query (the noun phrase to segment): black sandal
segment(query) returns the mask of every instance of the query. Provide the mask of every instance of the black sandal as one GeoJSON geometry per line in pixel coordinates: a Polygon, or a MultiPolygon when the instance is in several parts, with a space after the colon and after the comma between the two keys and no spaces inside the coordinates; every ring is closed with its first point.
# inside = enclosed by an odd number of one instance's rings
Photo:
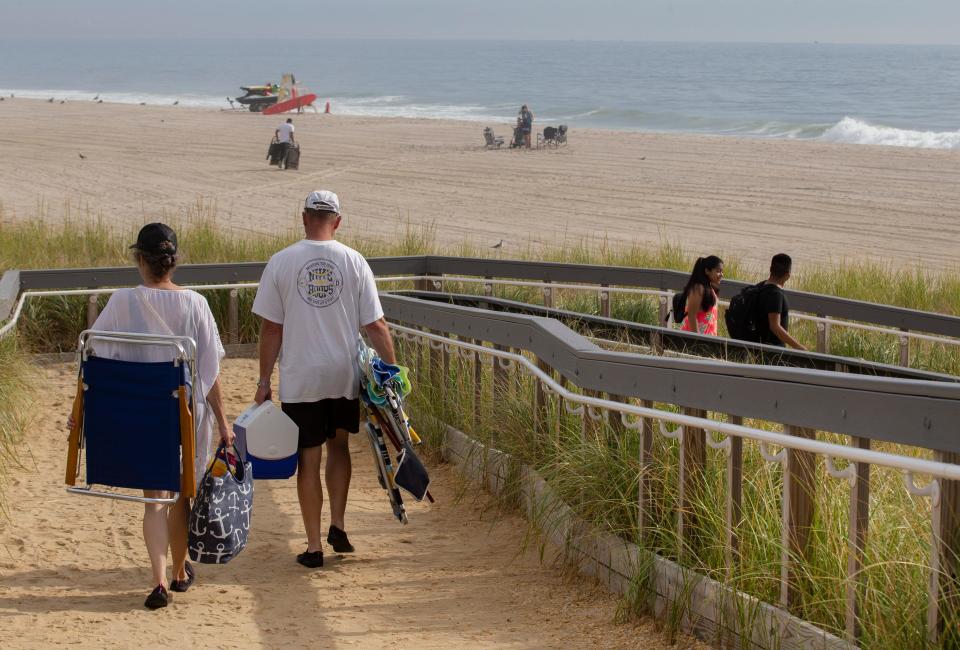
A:
{"type": "Polygon", "coordinates": [[[160,584],[149,594],[144,603],[145,607],[152,610],[167,607],[168,603],[172,600],[172,596],[169,594],[164,586],[160,584]]]}
{"type": "Polygon", "coordinates": [[[319,568],[323,566],[323,555],[322,551],[311,552],[307,551],[306,552],[299,554],[296,559],[298,563],[309,568],[319,568]]]}
{"type": "Polygon", "coordinates": [[[195,580],[195,572],[189,561],[185,561],[185,571],[187,575],[187,580],[172,580],[170,583],[170,590],[176,592],[186,592],[191,587],[195,580]]]}

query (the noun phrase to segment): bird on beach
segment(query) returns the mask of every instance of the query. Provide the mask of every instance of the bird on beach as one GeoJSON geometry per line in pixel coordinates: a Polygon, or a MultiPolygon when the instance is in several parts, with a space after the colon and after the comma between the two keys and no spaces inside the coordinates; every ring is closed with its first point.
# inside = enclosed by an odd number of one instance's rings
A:
{"type": "Polygon", "coordinates": [[[98,104],[102,104],[103,102],[102,98],[101,100],[98,100],[97,102],[98,104]]]}
{"type": "Polygon", "coordinates": [[[48,99],[48,103],[52,103],[54,102],[54,98],[52,97],[48,99]]]}
{"type": "Polygon", "coordinates": [[[60,103],[61,105],[65,104],[65,100],[61,100],[60,103]]]}
{"type": "Polygon", "coordinates": [[[139,106],[145,106],[146,104],[146,102],[140,102],[139,106]]]}
{"type": "Polygon", "coordinates": [[[173,104],[173,106],[177,106],[179,104],[179,100],[176,100],[173,104]]]}
{"type": "Polygon", "coordinates": [[[93,101],[95,101],[99,100],[100,96],[98,93],[93,99],[93,101]]]}
{"type": "Polygon", "coordinates": [[[87,159],[85,158],[87,157],[83,154],[78,152],[79,158],[83,160],[87,159]]]}
{"type": "Polygon", "coordinates": [[[491,246],[489,247],[492,249],[498,249],[502,248],[503,244],[503,240],[501,239],[498,243],[491,246]]]}

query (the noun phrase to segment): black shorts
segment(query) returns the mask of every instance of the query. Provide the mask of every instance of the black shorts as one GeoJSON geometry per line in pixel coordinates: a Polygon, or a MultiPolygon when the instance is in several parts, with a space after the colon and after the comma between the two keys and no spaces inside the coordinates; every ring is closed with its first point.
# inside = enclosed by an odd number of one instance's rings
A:
{"type": "Polygon", "coordinates": [[[342,429],[354,434],[359,431],[360,409],[359,399],[335,398],[309,402],[281,403],[282,411],[290,417],[299,428],[298,448],[307,448],[321,446],[329,439],[335,438],[337,429],[342,429]]]}

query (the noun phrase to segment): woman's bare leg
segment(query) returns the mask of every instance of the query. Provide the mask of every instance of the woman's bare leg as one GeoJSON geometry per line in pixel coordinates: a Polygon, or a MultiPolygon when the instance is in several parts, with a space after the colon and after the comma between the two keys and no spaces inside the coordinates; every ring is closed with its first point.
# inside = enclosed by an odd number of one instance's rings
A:
{"type": "MultiPolygon", "coordinates": [[[[143,536],[150,560],[153,574],[153,585],[162,585],[167,588],[166,570],[167,552],[169,544],[169,538],[167,516],[168,505],[162,504],[146,503],[143,520],[143,536]]],[[[169,495],[169,493],[157,491],[144,491],[144,495],[149,498],[161,498],[169,495]]]]}
{"type": "Polygon", "coordinates": [[[172,575],[174,580],[187,580],[185,566],[188,550],[188,520],[189,512],[188,505],[189,499],[181,496],[175,504],[169,508],[167,519],[169,542],[172,559],[172,575]]]}

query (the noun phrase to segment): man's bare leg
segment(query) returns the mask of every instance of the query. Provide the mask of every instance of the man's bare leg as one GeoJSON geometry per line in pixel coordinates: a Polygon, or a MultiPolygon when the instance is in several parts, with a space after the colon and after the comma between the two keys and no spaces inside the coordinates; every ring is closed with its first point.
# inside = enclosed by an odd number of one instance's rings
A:
{"type": "Polygon", "coordinates": [[[347,500],[352,471],[351,459],[349,451],[349,432],[339,428],[336,433],[336,437],[327,441],[328,453],[325,472],[325,478],[330,500],[331,516],[331,524],[341,530],[345,530],[344,519],[347,500]]]}
{"type": "Polygon", "coordinates": [[[171,550],[173,579],[183,581],[188,579],[185,567],[188,551],[188,522],[189,512],[188,505],[189,499],[182,495],[175,504],[169,508],[167,518],[170,552],[171,550]]]}
{"type": "Polygon", "coordinates": [[[322,527],[321,520],[323,501],[323,491],[320,470],[323,446],[299,449],[299,464],[297,474],[297,489],[300,506],[308,541],[308,552],[322,551],[322,527]]]}

